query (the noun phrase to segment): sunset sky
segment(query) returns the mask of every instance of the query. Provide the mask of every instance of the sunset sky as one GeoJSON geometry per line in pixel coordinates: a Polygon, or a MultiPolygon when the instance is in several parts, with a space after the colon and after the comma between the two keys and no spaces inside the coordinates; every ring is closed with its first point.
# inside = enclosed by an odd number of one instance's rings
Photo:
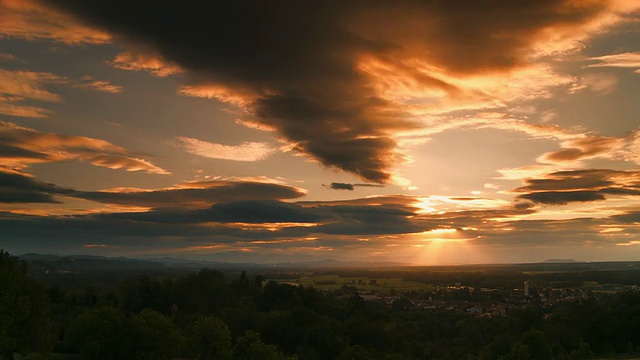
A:
{"type": "Polygon", "coordinates": [[[259,263],[320,260],[394,261],[422,265],[531,262],[563,257],[586,261],[640,260],[640,0],[577,0],[467,1],[413,0],[234,1],[209,3],[106,0],[0,0],[0,247],[16,255],[28,252],[138,257],[171,257],[259,263]]]}

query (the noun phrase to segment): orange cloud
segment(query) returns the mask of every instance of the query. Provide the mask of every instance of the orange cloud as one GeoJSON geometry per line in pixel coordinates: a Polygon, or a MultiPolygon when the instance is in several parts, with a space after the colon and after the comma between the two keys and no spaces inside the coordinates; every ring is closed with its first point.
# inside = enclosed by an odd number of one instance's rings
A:
{"type": "Polygon", "coordinates": [[[68,82],[67,78],[44,72],[18,71],[9,71],[4,69],[0,69],[0,114],[23,117],[42,118],[47,117],[50,111],[46,109],[30,105],[24,105],[22,101],[29,100],[36,100],[52,102],[56,102],[60,101],[60,97],[56,94],[51,92],[46,89],[46,85],[51,84],[59,84],[68,82]]]}
{"type": "Polygon", "coordinates": [[[258,99],[258,95],[246,90],[235,89],[227,86],[212,84],[203,84],[201,85],[193,85],[181,87],[178,92],[180,95],[205,98],[214,99],[240,107],[245,108],[258,99]]]}
{"type": "Polygon", "coordinates": [[[157,174],[169,174],[166,170],[156,166],[146,160],[138,158],[127,150],[103,140],[87,137],[63,135],[52,133],[43,133],[33,129],[19,126],[9,122],[0,122],[0,158],[4,166],[17,169],[23,169],[34,163],[57,162],[75,160],[85,161],[94,165],[114,169],[124,169],[128,171],[144,171],[157,174]]]}
{"type": "Polygon", "coordinates": [[[190,153],[204,157],[217,159],[237,161],[254,161],[263,160],[275,152],[275,149],[267,143],[257,142],[245,142],[239,145],[226,145],[209,142],[193,138],[179,136],[172,144],[177,147],[181,148],[190,153]]]}
{"type": "Polygon", "coordinates": [[[86,76],[81,79],[83,81],[72,86],[76,88],[88,89],[115,94],[121,93],[124,89],[120,86],[111,84],[109,81],[100,80],[96,80],[91,76],[86,76]]]}
{"type": "Polygon", "coordinates": [[[612,67],[635,68],[635,73],[640,73],[640,52],[628,52],[622,53],[589,58],[589,60],[596,61],[598,62],[594,64],[588,65],[588,67],[612,67]]]}
{"type": "Polygon", "coordinates": [[[67,83],[67,78],[44,72],[18,71],[11,71],[0,69],[0,93],[5,99],[9,98],[15,100],[29,99],[53,102],[60,101],[60,96],[49,91],[44,87],[46,84],[67,83]]]}
{"type": "Polygon", "coordinates": [[[0,98],[0,114],[20,117],[41,118],[46,118],[51,112],[50,110],[33,106],[18,105],[11,103],[12,99],[0,98]]]}
{"type": "Polygon", "coordinates": [[[109,204],[161,208],[209,208],[214,204],[227,202],[244,201],[282,200],[299,198],[306,194],[305,190],[284,184],[263,179],[213,179],[204,181],[186,182],[172,187],[155,189],[138,189],[132,188],[114,189],[92,192],[78,192],[75,196],[84,199],[109,204]]]}
{"type": "Polygon", "coordinates": [[[109,64],[115,68],[132,71],[146,71],[155,76],[160,77],[166,77],[183,71],[179,66],[172,64],[155,54],[139,52],[124,52],[117,55],[109,64]]]}
{"type": "Polygon", "coordinates": [[[60,102],[61,99],[59,95],[48,90],[46,86],[63,84],[76,88],[86,89],[116,94],[122,92],[122,87],[114,85],[107,81],[101,80],[96,80],[90,76],[86,76],[76,80],[46,72],[36,72],[23,70],[11,71],[0,68],[0,114],[24,117],[43,118],[47,117],[50,111],[46,109],[30,105],[24,105],[22,101],[29,100],[34,100],[50,102],[60,102]]]}
{"type": "Polygon", "coordinates": [[[39,1],[31,0],[0,0],[0,37],[20,38],[29,40],[40,39],[46,39],[67,44],[99,44],[109,42],[112,37],[107,33],[87,26],[69,14],[49,7],[39,1]]]}
{"type": "Polygon", "coordinates": [[[638,131],[634,131],[628,136],[620,138],[590,135],[584,136],[577,139],[563,141],[561,145],[563,149],[555,152],[549,152],[536,159],[540,162],[545,163],[568,163],[597,158],[606,158],[611,159],[633,161],[640,165],[640,158],[637,154],[638,141],[639,135],[638,131]]]}
{"type": "Polygon", "coordinates": [[[614,76],[609,74],[604,74],[594,73],[582,76],[581,81],[582,84],[580,88],[575,88],[581,90],[582,87],[598,93],[604,94],[608,94],[613,92],[617,87],[618,83],[618,79],[614,76]]]}

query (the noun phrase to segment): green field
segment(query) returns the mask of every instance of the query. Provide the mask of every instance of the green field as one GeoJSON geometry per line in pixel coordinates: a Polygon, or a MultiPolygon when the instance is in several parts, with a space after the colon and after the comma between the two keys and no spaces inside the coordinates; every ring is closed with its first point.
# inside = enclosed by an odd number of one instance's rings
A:
{"type": "Polygon", "coordinates": [[[418,291],[420,290],[427,291],[435,290],[435,286],[414,281],[408,281],[401,278],[389,278],[383,277],[379,278],[359,277],[342,277],[339,275],[306,275],[297,279],[275,280],[281,283],[286,283],[298,285],[309,286],[323,290],[335,290],[340,289],[344,285],[357,287],[360,290],[368,291],[372,290],[383,291],[389,291],[394,290],[399,292],[418,291]],[[374,284],[370,283],[375,280],[374,284]]]}

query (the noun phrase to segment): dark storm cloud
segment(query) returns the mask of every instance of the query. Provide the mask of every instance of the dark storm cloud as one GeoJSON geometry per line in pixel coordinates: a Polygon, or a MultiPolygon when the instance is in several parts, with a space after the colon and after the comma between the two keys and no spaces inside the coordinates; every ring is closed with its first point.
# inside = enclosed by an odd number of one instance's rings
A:
{"type": "Polygon", "coordinates": [[[610,218],[618,222],[622,223],[626,223],[630,224],[635,223],[640,223],[640,210],[636,211],[629,211],[623,214],[615,215],[611,216],[610,218]]]}
{"type": "Polygon", "coordinates": [[[335,182],[330,184],[330,188],[336,190],[354,190],[354,188],[353,184],[345,183],[337,183],[335,182]]]}
{"type": "Polygon", "coordinates": [[[610,172],[600,171],[590,171],[580,170],[578,171],[566,171],[549,174],[549,178],[541,179],[527,179],[523,182],[527,185],[516,189],[516,191],[557,191],[581,189],[594,189],[613,185],[614,184],[609,178],[610,172]]]}
{"type": "Polygon", "coordinates": [[[54,195],[64,195],[73,194],[73,190],[60,187],[53,184],[45,183],[36,180],[28,175],[17,172],[9,172],[0,170],[0,203],[55,203],[59,202],[54,199],[54,195]]]}
{"type": "Polygon", "coordinates": [[[635,188],[615,188],[615,187],[603,189],[599,191],[604,194],[621,195],[631,195],[640,196],[640,186],[636,186],[635,188]]]}
{"type": "Polygon", "coordinates": [[[358,183],[354,184],[348,183],[342,183],[334,182],[330,184],[329,188],[333,189],[334,190],[354,190],[356,186],[357,187],[382,187],[384,186],[379,184],[363,183],[358,183]]]}
{"type": "Polygon", "coordinates": [[[51,158],[48,155],[15,146],[10,145],[6,144],[0,144],[0,155],[2,158],[13,159],[25,159],[47,160],[51,158]]]}
{"type": "Polygon", "coordinates": [[[632,170],[627,171],[604,169],[587,169],[583,170],[561,171],[548,174],[543,179],[524,179],[525,185],[514,190],[514,192],[526,194],[519,195],[518,199],[528,200],[537,203],[553,205],[559,205],[574,202],[584,202],[605,200],[607,195],[623,195],[636,196],[640,195],[640,171],[632,170]]]}
{"type": "Polygon", "coordinates": [[[342,235],[369,235],[404,234],[423,231],[437,227],[434,222],[414,218],[414,208],[397,203],[349,205],[318,202],[313,205],[306,203],[289,203],[273,200],[242,200],[218,203],[208,208],[193,209],[188,207],[176,208],[165,207],[143,212],[105,213],[64,216],[36,216],[8,214],[0,221],[0,229],[8,235],[31,237],[55,235],[56,241],[63,241],[67,237],[111,239],[124,238],[154,238],[177,237],[190,241],[201,238],[230,242],[238,242],[250,240],[274,240],[284,238],[298,238],[321,234],[342,235]],[[276,225],[272,228],[264,227],[270,224],[276,225]]]}
{"type": "Polygon", "coordinates": [[[608,219],[586,219],[531,221],[514,219],[514,217],[534,213],[531,208],[508,207],[510,208],[429,213],[419,213],[413,205],[418,199],[405,196],[386,196],[357,199],[341,202],[304,202],[290,203],[274,200],[249,200],[222,202],[206,208],[160,208],[145,212],[88,214],[69,216],[39,216],[5,213],[0,213],[0,232],[8,239],[49,239],[51,246],[75,246],[98,243],[119,246],[151,246],[157,249],[169,246],[181,247],[219,245],[243,247],[248,246],[283,249],[323,246],[346,249],[362,246],[358,237],[366,236],[379,245],[384,244],[385,239],[376,237],[426,233],[424,238],[429,239],[429,231],[437,229],[456,229],[456,237],[473,240],[473,244],[516,246],[561,243],[580,243],[586,241],[603,241],[598,236],[599,225],[630,224],[637,220],[637,214],[631,212],[608,219]]]}
{"type": "MultiPolygon", "coordinates": [[[[105,214],[93,215],[93,219],[103,219],[111,221],[159,223],[160,224],[195,224],[210,223],[231,224],[235,223],[252,224],[287,223],[304,223],[317,225],[297,227],[288,227],[273,233],[273,237],[282,236],[307,236],[314,233],[340,235],[391,234],[403,234],[424,231],[435,226],[410,219],[416,214],[408,208],[401,208],[395,205],[360,206],[354,205],[343,205],[305,206],[295,203],[287,203],[269,200],[261,201],[250,200],[217,204],[208,209],[189,210],[185,209],[160,209],[148,212],[105,214]]],[[[247,230],[245,235],[249,237],[253,236],[252,232],[247,230]]]]}
{"type": "Polygon", "coordinates": [[[337,235],[358,235],[391,234],[406,234],[428,230],[424,225],[414,221],[410,217],[415,214],[411,211],[394,207],[380,206],[350,206],[339,205],[335,206],[328,206],[324,208],[334,214],[337,220],[330,223],[319,226],[317,231],[321,233],[337,235]]]}
{"type": "MultiPolygon", "coordinates": [[[[488,1],[336,1],[236,1],[207,4],[196,2],[106,1],[48,0],[44,2],[70,11],[91,24],[114,34],[115,38],[132,47],[142,46],[186,70],[191,77],[188,93],[196,96],[200,90],[223,101],[243,104],[253,121],[276,130],[299,151],[309,155],[325,165],[351,172],[367,180],[379,183],[391,181],[390,167],[405,159],[397,150],[393,135],[397,131],[411,129],[418,126],[399,104],[382,98],[372,82],[371,75],[360,67],[368,59],[375,59],[396,68],[406,67],[405,60],[416,59],[455,74],[475,74],[487,71],[506,71],[526,64],[528,51],[547,31],[576,29],[608,9],[606,3],[547,0],[502,2],[488,1]]],[[[445,81],[422,74],[417,80],[426,87],[450,93],[453,87],[445,81]]]]}
{"type": "Polygon", "coordinates": [[[301,189],[279,184],[243,181],[215,180],[206,182],[192,183],[186,183],[182,187],[144,191],[109,192],[105,191],[89,192],[77,192],[76,197],[103,203],[136,206],[161,207],[208,207],[215,203],[242,200],[294,199],[304,195],[304,191],[301,189]]]}
{"type": "Polygon", "coordinates": [[[327,217],[322,215],[321,212],[308,208],[304,208],[299,205],[274,201],[259,201],[252,200],[239,202],[218,204],[213,206],[210,211],[212,220],[220,222],[235,222],[258,223],[288,222],[305,223],[313,223],[321,221],[327,217]]]}
{"type": "Polygon", "coordinates": [[[177,237],[185,239],[192,239],[214,235],[223,240],[228,236],[241,233],[241,229],[208,229],[186,224],[164,223],[149,223],[145,222],[119,219],[109,219],[99,215],[53,216],[33,216],[12,214],[11,218],[3,216],[0,222],[0,231],[7,237],[12,236],[23,238],[48,238],[51,242],[51,247],[55,247],[58,242],[65,243],[77,241],[92,241],[106,239],[126,243],[127,239],[134,238],[160,239],[164,237],[177,237]]]}
{"type": "Polygon", "coordinates": [[[217,204],[207,209],[190,210],[186,209],[161,209],[147,212],[106,214],[100,215],[99,218],[129,220],[160,223],[182,223],[186,224],[211,222],[226,223],[252,223],[256,224],[273,223],[316,223],[328,217],[316,209],[305,208],[298,205],[271,200],[247,200],[217,204]]]}
{"type": "Polygon", "coordinates": [[[518,198],[532,201],[536,203],[555,205],[561,205],[573,202],[588,202],[601,200],[605,200],[605,197],[600,192],[594,191],[556,191],[554,192],[537,192],[520,196],[518,198]]]}

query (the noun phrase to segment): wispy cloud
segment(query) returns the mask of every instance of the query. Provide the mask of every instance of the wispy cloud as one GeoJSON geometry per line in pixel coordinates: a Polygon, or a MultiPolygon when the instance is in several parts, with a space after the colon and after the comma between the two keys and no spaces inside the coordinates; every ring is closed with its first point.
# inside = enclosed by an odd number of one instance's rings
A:
{"type": "Polygon", "coordinates": [[[7,62],[16,60],[16,58],[13,54],[7,53],[0,53],[0,62],[7,62]]]}
{"type": "Polygon", "coordinates": [[[46,72],[18,71],[9,71],[4,69],[0,69],[0,114],[23,117],[44,118],[48,116],[50,112],[49,110],[29,104],[25,104],[25,101],[34,100],[49,102],[60,102],[60,96],[48,90],[46,85],[66,83],[67,78],[46,72]]]}
{"type": "Polygon", "coordinates": [[[84,161],[94,165],[114,169],[124,169],[128,171],[142,171],[159,174],[169,174],[166,170],[156,166],[147,160],[137,156],[124,148],[103,140],[88,137],[64,135],[40,132],[34,129],[24,127],[8,122],[0,122],[0,158],[4,166],[17,169],[23,169],[34,163],[56,162],[73,160],[84,161]]]}
{"type": "Polygon", "coordinates": [[[184,71],[176,65],[170,63],[159,56],[154,54],[138,52],[137,53],[129,52],[124,52],[117,55],[109,64],[115,68],[132,71],[146,71],[155,76],[165,77],[184,71]]]}
{"type": "Polygon", "coordinates": [[[580,89],[584,88],[597,93],[606,94],[613,93],[611,92],[615,91],[618,85],[618,78],[610,74],[598,73],[591,73],[582,76],[581,81],[581,85],[580,89]]]}
{"type": "Polygon", "coordinates": [[[4,69],[0,69],[0,92],[5,98],[22,99],[29,99],[54,102],[60,101],[60,97],[56,94],[49,91],[45,88],[45,84],[66,83],[68,80],[64,77],[45,72],[19,71],[9,71],[4,69]]]}
{"type": "Polygon", "coordinates": [[[122,92],[122,87],[114,85],[107,81],[94,79],[92,76],[86,76],[77,80],[47,72],[36,72],[25,70],[21,70],[11,71],[0,68],[0,114],[23,117],[44,118],[48,116],[51,112],[50,110],[29,104],[25,104],[25,102],[34,100],[48,102],[61,102],[61,97],[48,89],[49,86],[58,85],[66,85],[76,88],[85,89],[116,94],[122,92]]]}
{"type": "Polygon", "coordinates": [[[589,67],[614,67],[631,68],[636,69],[635,72],[640,74],[640,52],[628,52],[624,53],[620,53],[589,58],[589,60],[598,61],[594,64],[587,65],[589,67]]]}
{"type": "Polygon", "coordinates": [[[120,86],[111,84],[109,81],[101,80],[97,80],[90,76],[86,76],[80,79],[82,80],[72,86],[76,88],[87,89],[115,94],[121,93],[124,89],[120,86]]]}
{"type": "Polygon", "coordinates": [[[175,146],[183,149],[188,152],[199,156],[216,159],[239,161],[257,161],[262,160],[275,153],[276,149],[268,143],[258,142],[245,142],[238,145],[225,145],[206,141],[194,138],[186,137],[181,136],[171,143],[175,146]]]}
{"type": "Polygon", "coordinates": [[[28,106],[20,104],[13,104],[14,98],[0,98],[0,114],[1,114],[19,117],[40,118],[44,118],[48,117],[51,112],[50,110],[38,107],[32,106],[28,106]]]}

